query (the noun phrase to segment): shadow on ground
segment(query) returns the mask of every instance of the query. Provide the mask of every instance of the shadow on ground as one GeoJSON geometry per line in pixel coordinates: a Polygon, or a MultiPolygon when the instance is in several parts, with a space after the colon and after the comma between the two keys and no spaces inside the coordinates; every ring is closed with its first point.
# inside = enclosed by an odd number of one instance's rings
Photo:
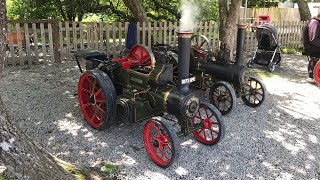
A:
{"type": "MultiPolygon", "coordinates": [[[[303,179],[320,178],[320,130],[320,99],[315,97],[320,97],[320,90],[306,80],[306,61],[303,56],[285,56],[282,66],[272,75],[262,76],[269,92],[263,105],[257,108],[251,108],[247,106],[238,98],[237,108],[229,115],[225,116],[225,121],[227,133],[225,138],[218,146],[205,146],[195,140],[191,135],[180,139],[182,151],[178,162],[168,169],[157,167],[149,158],[144,148],[142,135],[143,123],[127,124],[120,127],[114,126],[104,131],[97,131],[91,128],[84,120],[81,114],[75,94],[77,93],[77,82],[80,75],[74,62],[68,62],[64,64],[47,67],[37,66],[31,69],[19,70],[10,69],[5,72],[5,76],[1,81],[0,93],[15,123],[50,153],[63,160],[82,166],[94,166],[103,161],[120,166],[117,177],[123,179],[229,179],[233,178],[248,179],[303,179]]],[[[261,69],[256,72],[264,74],[261,69]]]]}

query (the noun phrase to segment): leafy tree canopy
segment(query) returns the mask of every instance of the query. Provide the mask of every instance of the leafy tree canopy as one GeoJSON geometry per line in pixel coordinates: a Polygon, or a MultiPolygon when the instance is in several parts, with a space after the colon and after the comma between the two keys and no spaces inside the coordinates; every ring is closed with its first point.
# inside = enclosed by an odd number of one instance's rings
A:
{"type": "MultiPolygon", "coordinates": [[[[128,9],[124,4],[122,0],[8,0],[8,18],[11,19],[49,19],[48,18],[73,21],[76,20],[80,21],[85,18],[95,16],[100,20],[112,22],[113,21],[128,21],[132,20],[132,15],[128,9]]],[[[144,8],[150,21],[159,21],[163,20],[168,21],[177,21],[180,17],[180,13],[179,8],[180,4],[180,0],[141,0],[144,8]]],[[[201,11],[201,15],[199,20],[218,19],[218,4],[217,0],[197,0],[198,4],[201,11]]]]}

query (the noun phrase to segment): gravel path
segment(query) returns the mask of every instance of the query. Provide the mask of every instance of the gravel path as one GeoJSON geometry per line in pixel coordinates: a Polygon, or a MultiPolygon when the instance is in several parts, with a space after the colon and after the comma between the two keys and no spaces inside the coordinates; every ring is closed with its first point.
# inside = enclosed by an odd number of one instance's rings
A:
{"type": "Polygon", "coordinates": [[[117,178],[122,179],[258,179],[320,179],[320,89],[306,75],[307,60],[304,56],[283,55],[283,64],[274,74],[264,73],[264,67],[255,70],[261,77],[269,92],[263,105],[257,108],[251,108],[243,104],[242,99],[237,99],[237,108],[229,115],[225,116],[226,134],[225,138],[218,146],[206,146],[197,142],[191,135],[180,139],[182,150],[179,162],[167,169],[158,168],[149,158],[144,148],[142,137],[143,125],[138,123],[121,127],[113,127],[105,131],[97,131],[91,128],[83,119],[77,101],[77,82],[80,76],[75,62],[67,62],[63,64],[54,64],[49,67],[37,66],[30,69],[15,70],[10,68],[5,71],[4,78],[0,80],[0,94],[15,123],[50,153],[63,160],[82,166],[94,166],[103,161],[119,166],[117,178]]]}

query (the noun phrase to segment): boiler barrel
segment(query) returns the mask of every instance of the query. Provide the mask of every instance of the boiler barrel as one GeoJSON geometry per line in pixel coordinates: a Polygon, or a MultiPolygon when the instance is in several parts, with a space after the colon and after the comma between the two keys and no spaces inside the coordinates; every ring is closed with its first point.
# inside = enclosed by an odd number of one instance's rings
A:
{"type": "Polygon", "coordinates": [[[211,74],[214,78],[225,81],[229,82],[234,83],[239,86],[242,81],[247,70],[248,69],[243,66],[231,64],[227,64],[209,63],[204,63],[206,64],[202,64],[202,68],[204,68],[206,73],[209,74],[211,74]]]}

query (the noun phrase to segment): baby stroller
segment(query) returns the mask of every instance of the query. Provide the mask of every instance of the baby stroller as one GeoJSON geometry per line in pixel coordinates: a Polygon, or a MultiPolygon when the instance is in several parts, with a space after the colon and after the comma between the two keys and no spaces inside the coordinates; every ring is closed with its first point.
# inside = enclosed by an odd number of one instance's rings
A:
{"type": "Polygon", "coordinates": [[[272,25],[268,23],[264,23],[266,24],[259,25],[257,28],[256,32],[256,36],[258,43],[258,47],[254,55],[247,63],[247,67],[251,68],[253,64],[256,64],[268,66],[269,71],[272,72],[276,69],[275,68],[280,66],[281,56],[281,52],[280,50],[281,46],[277,38],[277,32],[276,28],[272,25]]]}

